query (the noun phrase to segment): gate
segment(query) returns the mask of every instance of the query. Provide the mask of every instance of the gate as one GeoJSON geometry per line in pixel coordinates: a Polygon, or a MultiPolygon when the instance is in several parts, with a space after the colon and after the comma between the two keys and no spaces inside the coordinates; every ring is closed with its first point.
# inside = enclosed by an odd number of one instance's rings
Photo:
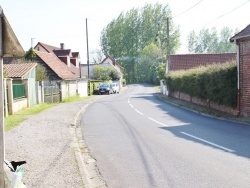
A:
{"type": "Polygon", "coordinates": [[[47,103],[57,103],[61,102],[61,85],[60,81],[44,81],[44,102],[47,103]]]}

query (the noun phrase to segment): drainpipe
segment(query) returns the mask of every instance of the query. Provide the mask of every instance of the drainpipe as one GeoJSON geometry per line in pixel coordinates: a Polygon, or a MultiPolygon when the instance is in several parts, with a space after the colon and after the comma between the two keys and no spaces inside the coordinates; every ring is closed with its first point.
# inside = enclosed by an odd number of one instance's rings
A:
{"type": "Polygon", "coordinates": [[[237,116],[240,116],[240,106],[241,108],[240,103],[240,77],[239,72],[240,74],[239,66],[239,62],[240,50],[240,46],[239,41],[238,43],[235,39],[234,43],[235,42],[237,50],[237,57],[236,55],[237,59],[237,116]]]}

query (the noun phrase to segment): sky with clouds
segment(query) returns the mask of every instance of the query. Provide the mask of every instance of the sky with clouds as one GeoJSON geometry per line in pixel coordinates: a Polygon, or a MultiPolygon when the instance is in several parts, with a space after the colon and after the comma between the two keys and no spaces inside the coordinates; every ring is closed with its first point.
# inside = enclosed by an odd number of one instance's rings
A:
{"type": "Polygon", "coordinates": [[[80,52],[83,64],[86,60],[86,17],[88,21],[88,34],[89,50],[99,49],[99,40],[102,29],[113,19],[117,18],[121,12],[126,12],[133,8],[138,8],[142,7],[146,4],[155,4],[156,2],[169,5],[172,13],[174,23],[180,27],[182,45],[178,53],[188,53],[187,48],[187,36],[194,29],[197,33],[203,28],[210,28],[214,27],[219,31],[224,27],[241,30],[250,24],[249,16],[250,4],[250,0],[161,0],[98,0],[44,0],[40,1],[30,0],[1,0],[0,4],[9,22],[23,47],[27,51],[31,46],[31,38],[33,38],[33,45],[37,44],[37,42],[41,42],[59,47],[60,43],[64,43],[65,47],[80,52]]]}

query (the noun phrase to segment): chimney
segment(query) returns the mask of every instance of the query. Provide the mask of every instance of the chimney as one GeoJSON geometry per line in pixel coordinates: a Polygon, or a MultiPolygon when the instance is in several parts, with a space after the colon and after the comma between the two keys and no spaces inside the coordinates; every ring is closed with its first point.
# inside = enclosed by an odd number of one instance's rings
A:
{"type": "Polygon", "coordinates": [[[61,48],[63,51],[64,47],[64,43],[60,43],[61,48]]]}

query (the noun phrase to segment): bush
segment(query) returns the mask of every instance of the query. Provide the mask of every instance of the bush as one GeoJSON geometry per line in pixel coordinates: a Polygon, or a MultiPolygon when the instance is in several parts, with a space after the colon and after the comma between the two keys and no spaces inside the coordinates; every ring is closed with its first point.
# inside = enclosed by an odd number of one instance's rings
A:
{"type": "Polygon", "coordinates": [[[178,91],[183,92],[192,96],[198,97],[202,99],[208,99],[211,101],[221,104],[233,107],[236,107],[237,103],[237,69],[236,62],[227,62],[229,63],[218,64],[214,64],[206,66],[202,66],[195,68],[187,70],[173,71],[169,72],[165,77],[165,83],[167,84],[170,91],[178,91]]]}

